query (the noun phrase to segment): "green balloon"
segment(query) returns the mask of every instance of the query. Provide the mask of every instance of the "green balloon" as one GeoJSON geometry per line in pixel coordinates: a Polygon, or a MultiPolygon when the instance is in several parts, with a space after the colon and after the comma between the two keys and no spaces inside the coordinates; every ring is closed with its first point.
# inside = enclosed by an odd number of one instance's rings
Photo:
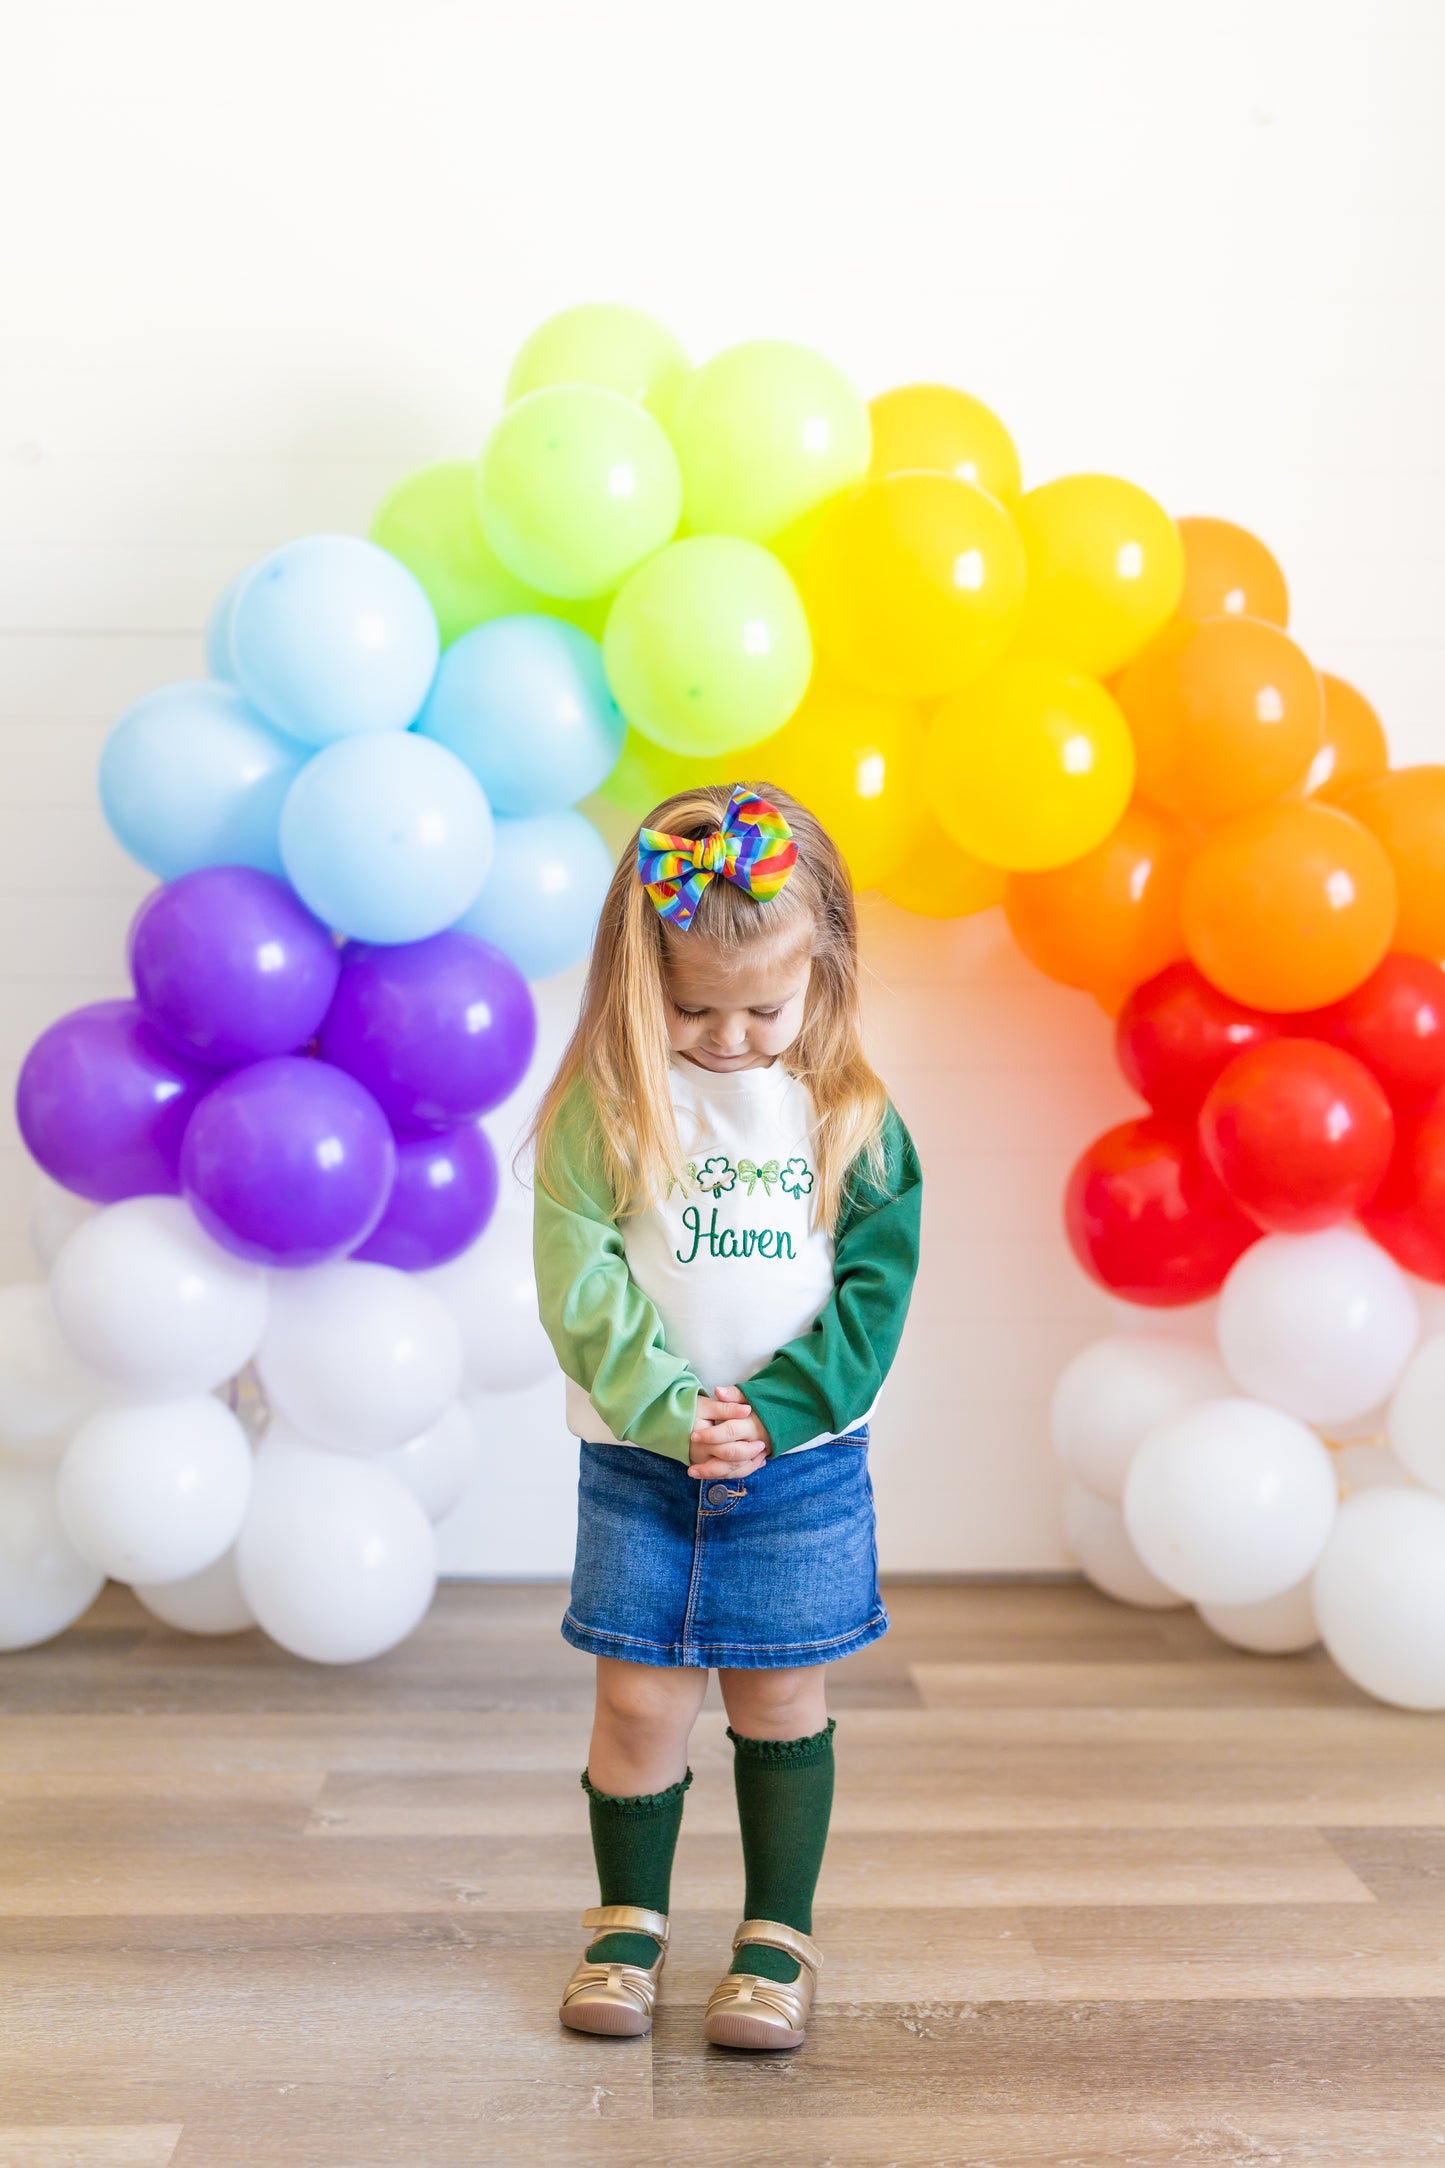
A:
{"type": "Polygon", "coordinates": [[[759,340],[726,349],[694,372],[680,391],[669,425],[684,477],[684,518],[689,533],[727,533],[767,542],[831,496],[863,480],[872,452],[868,408],[845,374],[823,356],[790,342],[759,340]]]}
{"type": "Polygon", "coordinates": [[[716,535],[685,538],[661,551],[633,575],[611,606],[604,638],[604,661],[613,693],[636,731],[670,752],[705,758],[749,746],[777,731],[800,703],[812,670],[812,647],[806,615],[794,584],[780,562],[760,545],[740,538],[716,535]]]}
{"type": "Polygon", "coordinates": [[[494,617],[536,610],[539,599],[501,564],[484,539],[476,518],[473,462],[464,460],[434,464],[408,475],[389,492],[372,519],[368,538],[400,559],[420,582],[435,610],[444,647],[469,628],[494,617]]]}
{"type": "Polygon", "coordinates": [[[532,391],[506,410],[484,447],[477,468],[477,508],[484,537],[513,576],[546,593],[572,601],[605,595],[674,535],[681,511],[681,479],[675,454],[661,426],[647,410],[612,389],[566,383],[532,391]]]}
{"type": "Polygon", "coordinates": [[[593,303],[569,308],[548,319],[531,334],[515,357],[507,382],[506,400],[509,405],[534,390],[561,383],[580,383],[607,387],[646,407],[664,423],[690,368],[687,356],[672,334],[659,322],[637,309],[617,304],[593,303]]]}
{"type": "Polygon", "coordinates": [[[670,795],[699,785],[732,781],[723,772],[718,757],[685,755],[667,751],[632,728],[628,731],[617,763],[599,788],[597,796],[638,822],[670,795]]]}
{"type": "Polygon", "coordinates": [[[526,586],[501,564],[482,535],[476,513],[474,460],[435,463],[408,475],[388,493],[370,523],[369,538],[408,566],[427,594],[436,613],[444,648],[472,626],[509,614],[544,614],[575,623],[600,640],[607,612],[606,601],[567,603],[526,586]]]}

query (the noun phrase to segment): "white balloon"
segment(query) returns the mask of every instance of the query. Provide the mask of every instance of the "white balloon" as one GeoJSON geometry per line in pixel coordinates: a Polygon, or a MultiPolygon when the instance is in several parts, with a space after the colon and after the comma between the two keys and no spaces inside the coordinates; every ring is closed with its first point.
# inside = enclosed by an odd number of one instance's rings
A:
{"type": "Polygon", "coordinates": [[[377,1457],[377,1463],[396,1476],[417,1499],[433,1524],[440,1521],[453,1511],[477,1473],[479,1462],[479,1441],[475,1425],[463,1401],[454,1401],[428,1430],[377,1457]]]}
{"type": "Polygon", "coordinates": [[[85,1221],[94,1216],[97,1209],[95,1204],[47,1180],[31,1209],[29,1224],[29,1232],[32,1251],[42,1272],[49,1273],[64,1242],[85,1221]]]}
{"type": "Polygon", "coordinates": [[[1386,1433],[1391,1447],[1409,1472],[1436,1491],[1445,1491],[1445,1333],[1425,1340],[1404,1370],[1387,1412],[1386,1433]]]}
{"type": "Polygon", "coordinates": [[[1260,1602],[1293,1586],[1313,1568],[1323,1550],[1337,1509],[1338,1487],[1328,1451],[1303,1423],[1276,1409],[1243,1399],[1223,1399],[1183,1411],[1157,1426],[1141,1443],[1126,1478],[1123,1509],[1127,1530],[1146,1567],[1195,1603],[1238,1605],[1260,1602]]]}
{"type": "Polygon", "coordinates": [[[530,1214],[520,1204],[499,1210],[479,1240],[459,1257],[418,1277],[447,1304],[462,1334],[466,1384],[469,1389],[501,1393],[519,1390],[556,1374],[556,1359],[540,1319],[533,1264],[530,1214]]]}
{"type": "Polygon", "coordinates": [[[106,1206],[68,1237],[56,1260],[50,1288],[61,1333],[78,1359],[134,1398],[158,1401],[209,1392],[238,1372],[255,1352],[266,1317],[266,1277],[261,1269],[228,1253],[208,1237],[180,1198],[143,1196],[106,1206]]]}
{"type": "Polygon", "coordinates": [[[1314,1576],[1313,1603],[1326,1649],[1341,1670],[1365,1692],[1402,1707],[1423,1710],[1445,1709],[1445,1500],[1422,1488],[1376,1487],[1346,1499],[1314,1576]]]}
{"type": "Polygon", "coordinates": [[[1108,1502],[1076,1481],[1066,1487],[1064,1502],[1065,1539],[1088,1579],[1106,1594],[1128,1604],[1155,1609],[1181,1608],[1187,1600],[1152,1574],[1139,1557],[1128,1534],[1120,1507],[1108,1502]]]}
{"type": "Polygon", "coordinates": [[[0,1289],[0,1458],[58,1461],[69,1433],[107,1397],[104,1382],[77,1361],[59,1332],[48,1287],[29,1284],[0,1289]]]}
{"type": "Polygon", "coordinates": [[[1259,1653],[1283,1654],[1300,1652],[1316,1645],[1321,1638],[1312,1606],[1312,1575],[1274,1597],[1249,1605],[1198,1605],[1199,1617],[1221,1638],[1238,1647],[1259,1653]]]}
{"type": "Polygon", "coordinates": [[[1247,1250],[1231,1269],[1220,1298],[1219,1340],[1226,1367],[1240,1389],[1307,1421],[1327,1426],[1363,1415],[1390,1396],[1419,1333],[1417,1304],[1405,1276],[1381,1248],[1352,1228],[1336,1226],[1305,1235],[1270,1234],[1247,1250]]]}
{"type": "Polygon", "coordinates": [[[257,1452],[252,1503],[237,1546],[237,1572],[242,1593],[263,1630],[293,1654],[320,1663],[355,1663],[374,1657],[405,1639],[425,1614],[435,1589],[437,1565],[435,1533],[420,1504],[397,1478],[373,1460],[289,1442],[277,1449],[267,1438],[257,1452]]]}
{"type": "Polygon", "coordinates": [[[262,1386],[273,1409],[308,1438],[341,1453],[368,1454],[397,1446],[434,1424],[460,1389],[462,1369],[460,1334],[449,1310],[416,1276],[379,1264],[344,1261],[273,1276],[271,1309],[256,1361],[262,1386]]]}
{"type": "Polygon", "coordinates": [[[129,1582],[164,1582],[195,1575],[234,1543],[246,1510],[252,1478],[252,1450],[238,1419],[214,1396],[200,1395],[188,1400],[112,1407],[92,1416],[76,1433],[60,1465],[57,1496],[62,1518],[75,1549],[112,1577],[129,1582]]]}
{"type": "Polygon", "coordinates": [[[131,1583],[134,1595],[160,1620],[182,1631],[199,1635],[225,1635],[253,1628],[256,1622],[239,1587],[233,1545],[211,1564],[195,1574],[163,1584],[131,1583]]]}
{"type": "Polygon", "coordinates": [[[56,1470],[46,1465],[0,1465],[0,1650],[13,1651],[38,1645],[59,1634],[87,1610],[104,1584],[106,1576],[78,1553],[64,1528],[56,1502],[56,1470]]]}
{"type": "Polygon", "coordinates": [[[1231,1383],[1215,1352],[1196,1343],[1146,1335],[1116,1334],[1086,1347],[1067,1365],[1056,1384],[1049,1422],[1055,1448],[1067,1472],[1101,1499],[1116,1505],[1121,1501],[1129,1462],[1146,1432],[1177,1409],[1230,1395],[1231,1383]]]}

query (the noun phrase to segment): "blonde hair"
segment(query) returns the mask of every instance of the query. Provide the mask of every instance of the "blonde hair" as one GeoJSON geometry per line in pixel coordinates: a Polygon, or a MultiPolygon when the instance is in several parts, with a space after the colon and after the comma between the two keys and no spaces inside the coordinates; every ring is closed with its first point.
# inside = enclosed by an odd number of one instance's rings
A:
{"type": "MultiPolygon", "coordinates": [[[[802,1029],[779,1059],[810,1093],[814,1115],[817,1176],[812,1207],[816,1224],[832,1229],[837,1220],[849,1169],[861,1154],[869,1180],[882,1184],[886,1091],[863,1050],[857,962],[856,918],[851,883],[840,851],[814,815],[776,785],[748,784],[784,814],[798,847],[797,863],[778,894],[761,902],[721,876],[706,884],[691,926],[681,933],[668,929],[638,875],[635,832],[614,874],[602,907],[578,1022],[532,1125],[537,1177],[552,1194],[559,1194],[559,1115],[579,1081],[589,1093],[596,1154],[619,1217],[629,1216],[664,1194],[683,1162],[670,1090],[665,971],[668,942],[708,943],[729,954],[757,944],[807,941],[812,962],[802,1029]]],[[[730,797],[730,785],[706,785],[673,795],[654,808],[642,825],[697,839],[719,828],[730,797]]]]}

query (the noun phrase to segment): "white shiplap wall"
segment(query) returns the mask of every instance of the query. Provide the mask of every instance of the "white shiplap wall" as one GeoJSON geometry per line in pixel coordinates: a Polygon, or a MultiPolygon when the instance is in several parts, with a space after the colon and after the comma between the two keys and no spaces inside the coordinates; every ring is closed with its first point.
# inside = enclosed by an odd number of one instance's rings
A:
{"type": "MultiPolygon", "coordinates": [[[[105,727],[137,693],[198,668],[205,610],[232,571],[297,532],[362,528],[384,486],[410,467],[480,442],[518,337],[555,306],[606,293],[656,308],[698,353],[761,331],[803,338],[838,356],[868,391],[920,374],[960,381],[999,407],[1020,443],[1029,480],[1087,466],[1126,473],[1178,511],[1211,510],[1255,526],[1284,560],[1305,644],[1378,702],[1400,757],[1440,756],[1444,305],[1439,97],[1445,9],[1433,0],[903,0],[737,0],[725,11],[652,0],[541,0],[511,11],[477,0],[252,0],[243,17],[177,0],[55,1],[10,24],[0,107],[0,970],[5,1074],[56,1012],[120,989],[124,924],[144,885],[101,826],[92,785],[105,727]]],[[[1100,1012],[1029,973],[992,917],[956,928],[917,924],[879,903],[866,913],[876,1052],[918,1137],[929,1174],[926,1268],[874,1456],[885,1562],[913,1569],[1043,1569],[1067,1564],[1041,1414],[1051,1376],[1105,1315],[1065,1258],[1056,1213],[1065,1168],[1086,1137],[1125,1109],[1100,1012]]],[[[446,1533],[455,1570],[546,1571],[569,1558],[572,1457],[551,1387],[494,1404],[483,1478],[446,1533]]],[[[24,1277],[30,1176],[9,1126],[0,1149],[0,1278],[24,1277]]],[[[544,991],[549,1046],[564,1029],[575,986],[544,991]]]]}

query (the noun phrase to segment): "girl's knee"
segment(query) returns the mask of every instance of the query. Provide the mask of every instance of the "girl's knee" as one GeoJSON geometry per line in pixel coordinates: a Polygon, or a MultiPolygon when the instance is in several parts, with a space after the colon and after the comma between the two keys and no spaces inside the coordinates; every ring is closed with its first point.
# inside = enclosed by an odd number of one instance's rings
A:
{"type": "Polygon", "coordinates": [[[820,1729],[826,1721],[825,1673],[820,1666],[801,1669],[778,1669],[731,1671],[719,1675],[730,1725],[744,1736],[781,1739],[796,1738],[820,1729]]]}
{"type": "Polygon", "coordinates": [[[669,1730],[690,1719],[699,1695],[696,1683],[672,1670],[608,1659],[599,1663],[597,1681],[597,1711],[614,1725],[633,1731],[669,1730]]]}

